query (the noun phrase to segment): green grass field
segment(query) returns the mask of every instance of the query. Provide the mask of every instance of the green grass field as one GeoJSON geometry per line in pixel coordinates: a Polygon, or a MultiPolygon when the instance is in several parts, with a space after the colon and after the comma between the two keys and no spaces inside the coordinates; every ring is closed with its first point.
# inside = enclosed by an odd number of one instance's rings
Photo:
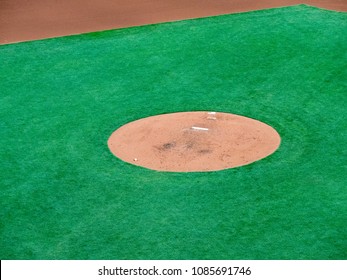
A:
{"type": "Polygon", "coordinates": [[[346,166],[347,120],[347,14],[300,5],[291,7],[101,32],[0,46],[0,112],[1,198],[0,259],[347,259],[347,174],[346,166]],[[113,131],[125,123],[141,118],[158,114],[193,110],[211,110],[238,114],[257,119],[274,127],[282,137],[281,146],[273,155],[247,166],[217,172],[195,173],[172,173],[152,171],[122,162],[108,151],[107,140],[113,131]]]}

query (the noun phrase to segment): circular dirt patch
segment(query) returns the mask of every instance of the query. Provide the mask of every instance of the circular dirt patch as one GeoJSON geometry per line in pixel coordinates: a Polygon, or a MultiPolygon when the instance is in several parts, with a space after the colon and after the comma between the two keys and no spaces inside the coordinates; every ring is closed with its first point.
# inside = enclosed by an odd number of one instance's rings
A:
{"type": "Polygon", "coordinates": [[[261,159],[273,153],[280,146],[280,136],[273,128],[266,124],[250,118],[232,114],[216,112],[183,112],[153,116],[137,120],[129,123],[116,130],[110,137],[108,141],[109,148],[115,156],[129,163],[155,170],[177,172],[188,172],[221,170],[245,165],[261,159]]]}

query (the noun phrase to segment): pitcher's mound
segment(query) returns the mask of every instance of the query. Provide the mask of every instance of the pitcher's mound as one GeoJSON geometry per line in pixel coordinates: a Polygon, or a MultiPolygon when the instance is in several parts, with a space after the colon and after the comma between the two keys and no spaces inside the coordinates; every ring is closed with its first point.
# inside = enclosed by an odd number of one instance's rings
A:
{"type": "Polygon", "coordinates": [[[280,136],[272,127],[259,121],[238,115],[216,112],[183,112],[153,116],[138,120],[125,125],[113,132],[108,141],[109,148],[115,156],[129,163],[155,170],[177,172],[214,171],[246,165],[272,154],[280,146],[280,136]]]}

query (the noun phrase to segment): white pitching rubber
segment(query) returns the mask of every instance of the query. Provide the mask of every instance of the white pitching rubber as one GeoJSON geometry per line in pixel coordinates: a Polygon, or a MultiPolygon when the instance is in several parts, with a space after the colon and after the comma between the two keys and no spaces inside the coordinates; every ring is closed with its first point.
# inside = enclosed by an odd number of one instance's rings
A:
{"type": "Polygon", "coordinates": [[[198,127],[192,126],[191,129],[195,130],[208,131],[209,129],[208,128],[198,127]]]}

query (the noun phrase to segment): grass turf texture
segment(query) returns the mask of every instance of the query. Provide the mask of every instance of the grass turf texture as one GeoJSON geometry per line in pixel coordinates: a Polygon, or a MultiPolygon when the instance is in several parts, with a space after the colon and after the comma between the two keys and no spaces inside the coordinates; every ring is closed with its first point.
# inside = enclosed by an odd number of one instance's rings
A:
{"type": "Polygon", "coordinates": [[[346,120],[347,42],[347,14],[323,10],[303,5],[291,7],[139,27],[0,46],[1,120],[1,244],[0,259],[347,259],[346,120]],[[278,151],[269,157],[247,166],[217,172],[199,173],[176,173],[156,172],[122,162],[109,152],[106,142],[112,132],[125,123],[151,115],[190,110],[208,110],[228,112],[254,118],[273,126],[281,135],[282,143],[278,151]]]}

